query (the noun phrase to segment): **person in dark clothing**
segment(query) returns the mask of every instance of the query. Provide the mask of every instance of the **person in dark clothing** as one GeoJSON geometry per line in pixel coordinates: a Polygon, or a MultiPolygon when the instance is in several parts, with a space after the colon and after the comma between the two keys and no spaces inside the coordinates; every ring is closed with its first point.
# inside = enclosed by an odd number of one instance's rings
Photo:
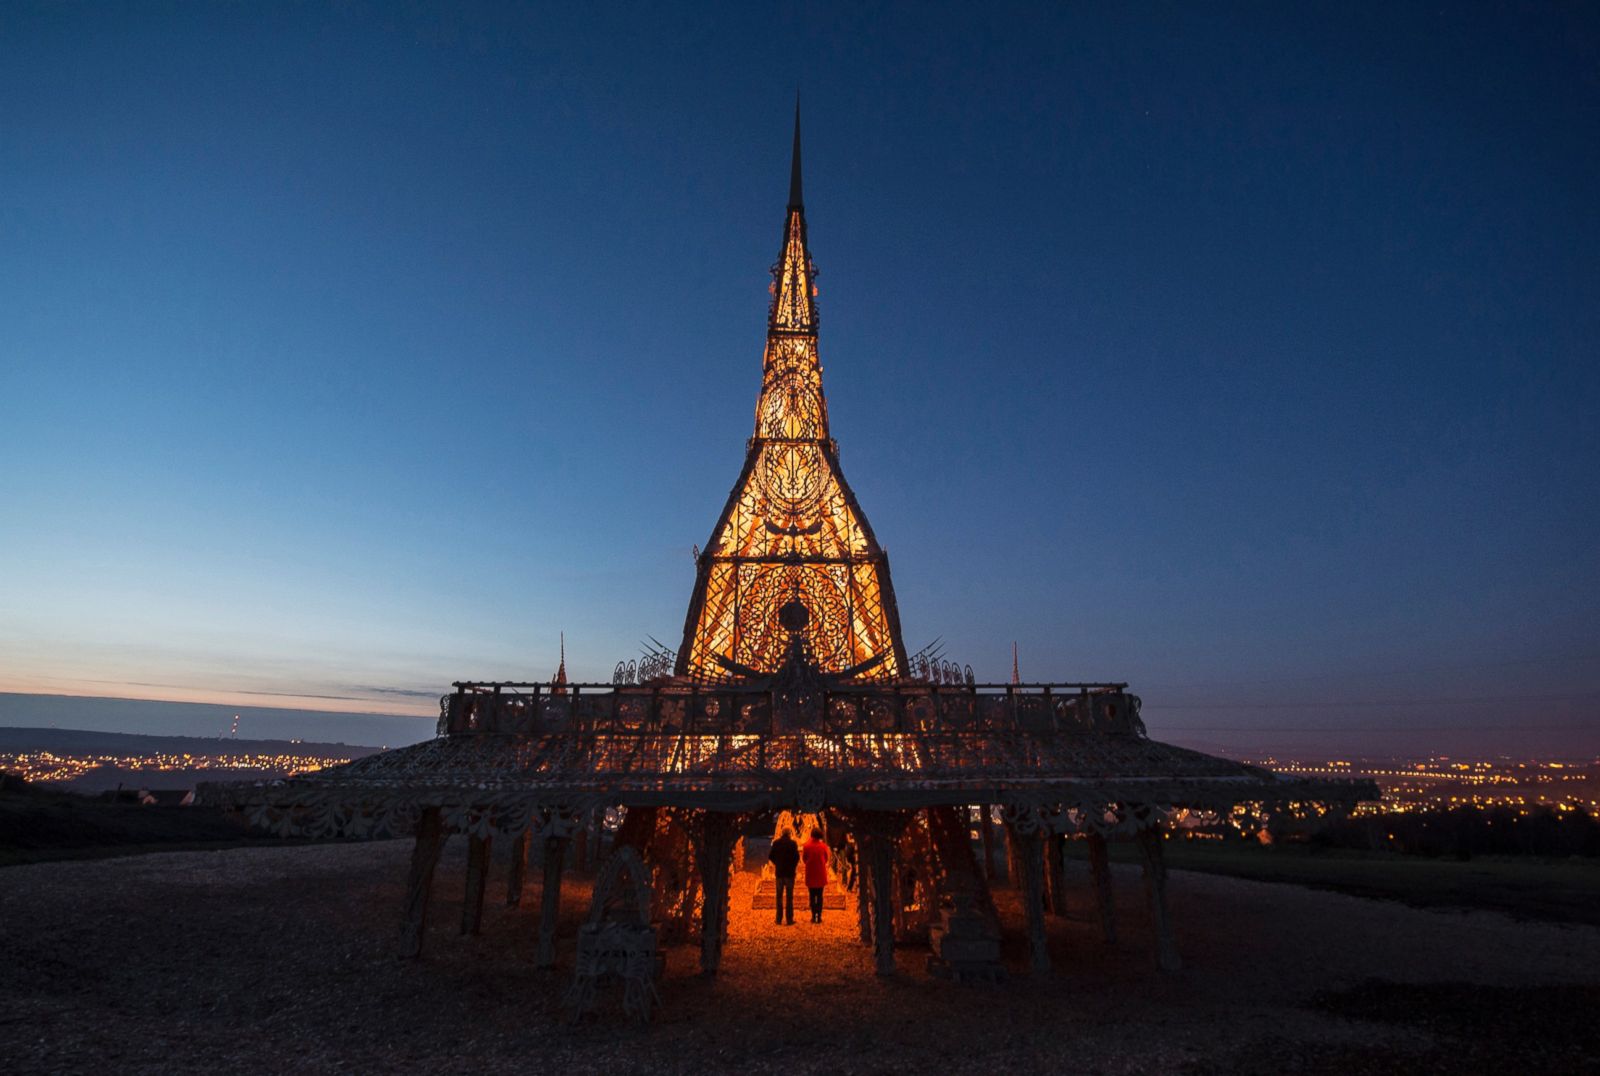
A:
{"type": "Polygon", "coordinates": [[[805,864],[805,880],[808,888],[812,923],[822,922],[823,894],[828,878],[827,866],[830,855],[829,846],[823,841],[820,829],[812,829],[810,839],[804,847],[802,854],[805,864]]]}
{"type": "Polygon", "coordinates": [[[769,854],[769,861],[774,869],[776,888],[776,923],[794,925],[794,900],[795,872],[800,860],[800,852],[790,830],[785,829],[782,835],[773,842],[769,854]]]}

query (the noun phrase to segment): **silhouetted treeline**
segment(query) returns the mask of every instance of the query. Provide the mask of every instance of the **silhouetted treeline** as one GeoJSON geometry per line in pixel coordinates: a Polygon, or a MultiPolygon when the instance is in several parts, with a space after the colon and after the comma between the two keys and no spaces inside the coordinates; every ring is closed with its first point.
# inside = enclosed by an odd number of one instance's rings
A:
{"type": "Polygon", "coordinates": [[[1326,821],[1304,838],[1317,845],[1354,849],[1399,851],[1418,855],[1468,857],[1475,855],[1600,856],[1600,820],[1581,808],[1562,812],[1550,807],[1528,808],[1525,813],[1510,807],[1481,807],[1465,806],[1452,809],[1355,817],[1326,821]]]}

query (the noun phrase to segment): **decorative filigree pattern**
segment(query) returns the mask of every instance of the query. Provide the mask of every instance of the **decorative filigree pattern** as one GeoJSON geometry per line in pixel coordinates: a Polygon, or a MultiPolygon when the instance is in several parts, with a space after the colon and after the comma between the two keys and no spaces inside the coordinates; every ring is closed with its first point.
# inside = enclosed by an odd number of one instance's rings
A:
{"type": "Polygon", "coordinates": [[[1007,821],[1027,832],[1125,834],[1164,822],[1167,809],[1228,810],[1235,804],[1345,803],[1377,796],[1370,782],[1289,780],[1259,768],[1148,740],[1138,719],[1138,699],[1115,685],[1063,685],[1035,690],[1008,685],[946,686],[903,684],[817,691],[815,721],[796,728],[782,709],[782,689],[569,685],[571,694],[554,696],[547,685],[463,685],[447,708],[449,727],[439,738],[283,781],[201,786],[201,800],[246,810],[253,821],[284,835],[359,835],[407,832],[425,807],[440,807],[447,831],[484,835],[566,836],[597,807],[643,804],[741,811],[799,807],[893,810],[942,804],[991,803],[1008,807],[1007,821]]]}
{"type": "Polygon", "coordinates": [[[803,208],[791,205],[786,219],[783,251],[778,262],[772,268],[774,298],[769,310],[769,324],[775,332],[815,334],[817,330],[815,268],[809,253],[803,208]]]}
{"type": "Polygon", "coordinates": [[[820,671],[879,681],[897,678],[907,671],[886,557],[841,473],[829,428],[816,336],[815,271],[807,248],[803,208],[791,205],[786,223],[783,253],[774,269],[774,293],[755,428],[745,467],[699,560],[696,584],[676,672],[703,680],[726,680],[730,675],[771,674],[785,661],[791,634],[799,634],[820,671]],[[805,611],[786,627],[779,611],[796,601],[805,611]]]}
{"type": "Polygon", "coordinates": [[[611,684],[615,686],[643,685],[671,677],[676,655],[670,650],[660,648],[649,652],[637,660],[618,661],[614,669],[611,684]]]}

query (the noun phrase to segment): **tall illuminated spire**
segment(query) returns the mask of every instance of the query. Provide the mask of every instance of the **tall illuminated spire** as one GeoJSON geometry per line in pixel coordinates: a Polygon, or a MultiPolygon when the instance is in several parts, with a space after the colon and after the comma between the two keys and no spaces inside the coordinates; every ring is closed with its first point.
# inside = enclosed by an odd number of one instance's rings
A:
{"type": "Polygon", "coordinates": [[[712,679],[759,677],[773,673],[798,647],[820,671],[851,679],[889,680],[905,673],[906,661],[886,558],[840,469],[836,446],[830,434],[818,352],[815,270],[809,251],[802,192],[799,108],[797,101],[789,195],[779,259],[774,268],[762,384],[745,465],[698,563],[696,582],[678,655],[677,674],[712,679]]]}
{"type": "Polygon", "coordinates": [[[814,338],[817,330],[815,303],[815,269],[809,255],[802,192],[800,125],[799,105],[797,99],[789,195],[781,254],[772,271],[774,300],[769,311],[769,332],[807,334],[814,338]]]}

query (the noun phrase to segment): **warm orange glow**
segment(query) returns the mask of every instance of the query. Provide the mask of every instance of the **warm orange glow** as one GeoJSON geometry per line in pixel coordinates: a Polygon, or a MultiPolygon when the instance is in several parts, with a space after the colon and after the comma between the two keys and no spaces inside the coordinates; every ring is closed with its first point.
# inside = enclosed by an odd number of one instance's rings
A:
{"type": "Polygon", "coordinates": [[[900,676],[902,653],[887,585],[887,562],[839,469],[836,446],[830,437],[817,343],[814,270],[806,245],[803,211],[792,207],[786,223],[784,251],[777,268],[754,432],[744,470],[703,555],[680,671],[705,677],[725,676],[731,664],[765,673],[777,669],[787,653],[789,630],[780,623],[781,609],[797,600],[805,607],[808,620],[801,632],[815,662],[824,671],[837,673],[870,663],[859,678],[877,680],[900,676]]]}
{"type": "Polygon", "coordinates": [[[776,331],[810,333],[814,338],[816,327],[815,311],[813,301],[815,271],[807,248],[803,210],[791,207],[786,220],[784,253],[774,273],[776,285],[771,324],[776,331]]]}

